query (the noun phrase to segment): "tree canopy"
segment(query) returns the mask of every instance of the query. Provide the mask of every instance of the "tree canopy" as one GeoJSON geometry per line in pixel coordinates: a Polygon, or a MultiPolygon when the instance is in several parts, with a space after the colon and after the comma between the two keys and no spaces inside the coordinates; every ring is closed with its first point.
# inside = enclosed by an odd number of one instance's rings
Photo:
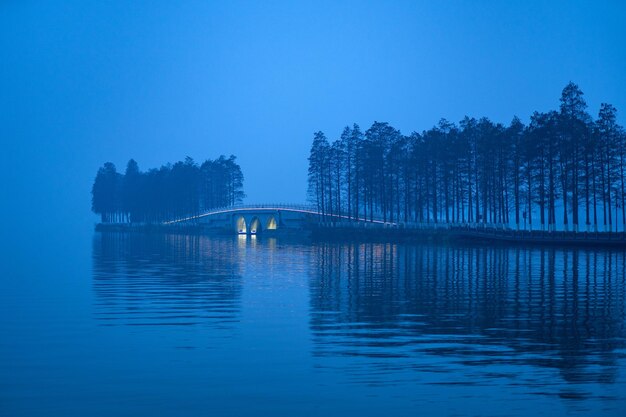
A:
{"type": "Polygon", "coordinates": [[[92,211],[101,216],[102,222],[139,222],[152,223],[193,216],[212,208],[230,206],[240,203],[245,196],[243,189],[243,174],[233,155],[229,157],[221,156],[215,160],[207,160],[199,165],[191,158],[144,172],[140,171],[137,162],[133,159],[129,160],[124,174],[118,173],[114,164],[110,162],[105,163],[98,171],[92,189],[92,211]]]}
{"type": "MultiPolygon", "coordinates": [[[[309,158],[308,192],[311,201],[316,204],[322,216],[341,214],[351,219],[371,219],[375,216],[391,222],[512,225],[521,228],[553,231],[558,229],[579,231],[581,222],[587,230],[616,230],[617,223],[626,224],[624,165],[626,161],[626,134],[616,120],[616,110],[612,105],[603,103],[596,121],[588,113],[583,91],[571,81],[563,89],[558,110],[532,113],[528,126],[515,116],[508,125],[496,123],[485,117],[479,119],[466,117],[457,124],[441,119],[438,124],[427,130],[404,135],[387,123],[376,122],[363,133],[357,124],[345,128],[337,140],[330,142],[323,132],[315,132],[309,158]]],[[[329,220],[335,221],[340,217],[328,216],[329,220]]]]}

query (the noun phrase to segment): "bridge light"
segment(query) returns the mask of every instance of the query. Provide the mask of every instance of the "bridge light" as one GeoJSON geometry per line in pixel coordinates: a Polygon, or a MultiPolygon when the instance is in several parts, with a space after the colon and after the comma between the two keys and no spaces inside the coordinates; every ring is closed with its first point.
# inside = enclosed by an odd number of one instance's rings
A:
{"type": "Polygon", "coordinates": [[[237,228],[239,234],[246,234],[247,230],[247,226],[245,220],[243,216],[240,216],[237,220],[236,224],[237,228]]]}

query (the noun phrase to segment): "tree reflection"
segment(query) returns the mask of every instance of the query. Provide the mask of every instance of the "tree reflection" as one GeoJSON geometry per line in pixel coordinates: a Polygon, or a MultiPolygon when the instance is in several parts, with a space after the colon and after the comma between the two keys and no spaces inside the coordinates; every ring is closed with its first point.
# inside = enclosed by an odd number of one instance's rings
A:
{"type": "Polygon", "coordinates": [[[96,315],[105,325],[191,325],[196,324],[216,326],[223,326],[238,320],[242,287],[237,255],[238,251],[237,242],[232,239],[219,239],[190,235],[177,235],[118,233],[100,233],[95,235],[93,245],[94,278],[93,283],[96,296],[96,315]]]}
{"type": "MultiPolygon", "coordinates": [[[[433,364],[441,365],[436,371],[446,372],[442,364],[470,367],[484,373],[506,368],[508,375],[517,375],[529,369],[555,369],[566,383],[609,383],[615,380],[619,350],[625,347],[625,252],[481,247],[411,246],[388,244],[320,244],[316,249],[311,269],[311,327],[314,334],[315,354],[321,357],[365,357],[353,371],[362,366],[374,366],[387,373],[406,369],[433,370],[433,364]]],[[[544,383],[531,378],[523,383],[528,385],[544,383]]]]}

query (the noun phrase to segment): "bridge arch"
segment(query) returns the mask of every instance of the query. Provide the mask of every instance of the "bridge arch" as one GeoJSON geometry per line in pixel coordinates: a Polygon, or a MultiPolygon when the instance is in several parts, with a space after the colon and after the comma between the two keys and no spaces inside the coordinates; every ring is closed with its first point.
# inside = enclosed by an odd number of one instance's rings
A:
{"type": "Polygon", "coordinates": [[[236,217],[236,230],[238,234],[246,234],[247,232],[247,225],[244,216],[241,215],[236,217]]]}
{"type": "Polygon", "coordinates": [[[265,228],[267,230],[276,230],[277,228],[277,223],[276,219],[274,215],[270,215],[267,220],[265,228]]]}
{"type": "Polygon", "coordinates": [[[261,222],[257,216],[253,216],[250,222],[250,234],[257,234],[261,232],[262,230],[261,222]]]}

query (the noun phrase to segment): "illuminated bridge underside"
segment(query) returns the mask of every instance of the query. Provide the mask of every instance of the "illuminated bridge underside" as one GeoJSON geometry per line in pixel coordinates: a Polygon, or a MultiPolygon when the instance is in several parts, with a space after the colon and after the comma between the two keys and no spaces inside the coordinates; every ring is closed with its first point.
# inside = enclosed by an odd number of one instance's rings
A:
{"type": "MultiPolygon", "coordinates": [[[[166,224],[197,224],[212,229],[220,229],[224,231],[231,231],[236,233],[254,235],[264,233],[274,233],[280,231],[296,231],[305,229],[309,224],[321,222],[322,217],[315,207],[295,205],[277,205],[270,205],[238,206],[210,211],[197,216],[166,222],[166,224]]],[[[349,216],[339,215],[327,215],[322,218],[327,221],[348,220],[349,216]]],[[[373,220],[373,223],[384,224],[379,220],[373,220]]]]}

